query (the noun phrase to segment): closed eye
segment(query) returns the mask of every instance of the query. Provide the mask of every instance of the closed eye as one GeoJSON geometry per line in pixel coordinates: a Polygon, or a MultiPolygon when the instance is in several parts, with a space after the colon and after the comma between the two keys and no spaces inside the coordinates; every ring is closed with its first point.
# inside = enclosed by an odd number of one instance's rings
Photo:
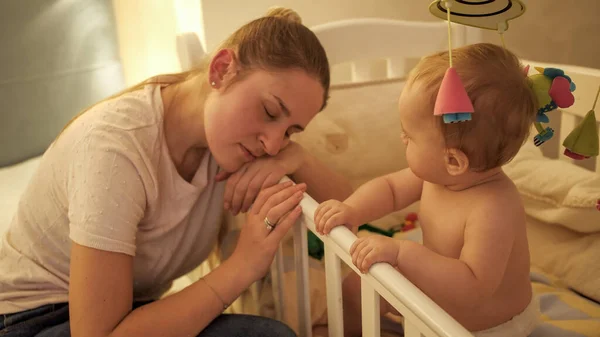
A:
{"type": "Polygon", "coordinates": [[[297,128],[293,127],[287,130],[284,137],[288,138],[295,133],[299,133],[303,131],[297,128]]]}
{"type": "Polygon", "coordinates": [[[272,120],[276,119],[276,116],[275,116],[270,113],[269,112],[267,108],[265,107],[267,106],[263,106],[264,108],[264,110],[269,119],[273,119],[272,120]]]}

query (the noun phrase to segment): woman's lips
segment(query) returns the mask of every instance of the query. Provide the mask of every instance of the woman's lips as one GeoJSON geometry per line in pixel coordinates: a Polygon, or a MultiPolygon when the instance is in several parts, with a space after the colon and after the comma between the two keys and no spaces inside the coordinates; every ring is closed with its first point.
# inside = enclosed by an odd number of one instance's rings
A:
{"type": "Polygon", "coordinates": [[[257,158],[247,149],[247,148],[240,144],[240,147],[247,162],[253,161],[253,160],[257,158]]]}

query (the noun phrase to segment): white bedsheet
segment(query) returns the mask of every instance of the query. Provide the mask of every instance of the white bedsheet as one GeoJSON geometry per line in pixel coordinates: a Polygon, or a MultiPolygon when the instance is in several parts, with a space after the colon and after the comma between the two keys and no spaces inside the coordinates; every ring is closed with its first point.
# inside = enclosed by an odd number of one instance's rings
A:
{"type": "Polygon", "coordinates": [[[21,163],[10,166],[2,167],[0,169],[0,235],[8,227],[16,209],[21,195],[27,186],[31,177],[37,168],[38,167],[41,156],[38,156],[27,160],[21,163]]]}

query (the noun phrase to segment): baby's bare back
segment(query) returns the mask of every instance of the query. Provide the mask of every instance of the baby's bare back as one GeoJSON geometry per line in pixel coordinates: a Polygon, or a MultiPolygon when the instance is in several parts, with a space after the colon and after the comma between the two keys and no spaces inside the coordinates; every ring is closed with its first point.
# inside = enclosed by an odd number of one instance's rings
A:
{"type": "MultiPolygon", "coordinates": [[[[499,207],[504,214],[523,214],[523,216],[511,216],[503,226],[512,226],[515,234],[509,258],[501,282],[492,295],[481,298],[474,303],[445,308],[449,313],[469,330],[476,331],[491,328],[509,320],[523,311],[531,301],[532,293],[529,277],[530,261],[524,214],[519,195],[513,183],[507,178],[459,192],[450,191],[443,187],[425,183],[421,199],[420,218],[423,234],[423,244],[437,254],[456,259],[463,259],[466,230],[476,230],[477,223],[467,222],[474,207],[484,207],[485,203],[495,202],[494,207],[499,207]]],[[[446,287],[443,283],[439,287],[446,287]]],[[[446,291],[453,292],[452,288],[446,291]]]]}

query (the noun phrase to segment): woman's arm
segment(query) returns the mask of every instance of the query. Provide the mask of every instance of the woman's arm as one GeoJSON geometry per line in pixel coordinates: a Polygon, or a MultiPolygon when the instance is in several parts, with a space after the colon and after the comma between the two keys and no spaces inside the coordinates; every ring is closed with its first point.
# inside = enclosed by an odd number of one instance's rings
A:
{"type": "Polygon", "coordinates": [[[298,205],[305,190],[305,184],[294,185],[290,182],[265,189],[259,194],[254,208],[248,215],[246,223],[243,227],[234,252],[231,257],[202,279],[173,295],[138,308],[132,311],[133,295],[133,256],[99,250],[72,243],[69,298],[70,308],[70,324],[73,337],[88,337],[171,336],[176,337],[197,335],[215,318],[224,310],[224,304],[232,303],[245,289],[268,271],[280,242],[302,212],[298,205]],[[266,217],[277,223],[276,227],[270,230],[266,228],[263,221],[266,217]]]}
{"type": "Polygon", "coordinates": [[[233,260],[226,261],[205,277],[205,281],[215,290],[213,292],[204,281],[198,281],[176,294],[141,307],[131,312],[133,300],[133,257],[125,254],[109,252],[86,247],[73,243],[71,258],[70,285],[69,294],[71,330],[73,337],[142,336],[195,336],[223,311],[223,304],[215,292],[225,301],[230,303],[240,295],[253,281],[252,274],[244,263],[233,260]]]}
{"type": "Polygon", "coordinates": [[[341,175],[334,172],[321,163],[298,144],[291,142],[275,156],[259,158],[243,166],[235,173],[221,172],[216,177],[217,182],[228,179],[224,195],[224,208],[236,216],[240,212],[244,213],[249,210],[257,195],[261,190],[276,184],[287,174],[297,183],[306,183],[308,187],[308,192],[316,201],[321,202],[330,199],[336,199],[345,200],[352,192],[351,184],[341,175]]]}

